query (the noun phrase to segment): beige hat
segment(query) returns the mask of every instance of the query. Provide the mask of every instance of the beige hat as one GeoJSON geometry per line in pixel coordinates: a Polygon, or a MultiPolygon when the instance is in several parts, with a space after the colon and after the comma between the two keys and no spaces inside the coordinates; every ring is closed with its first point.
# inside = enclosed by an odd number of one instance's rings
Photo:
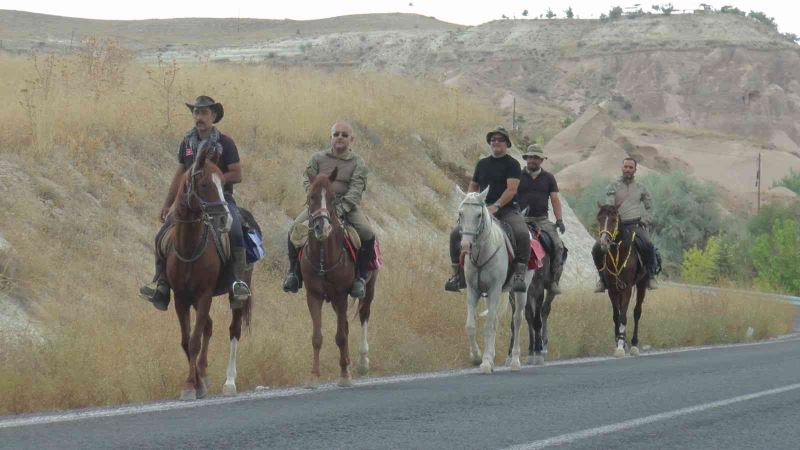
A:
{"type": "Polygon", "coordinates": [[[527,149],[522,155],[523,160],[529,158],[527,157],[537,156],[543,159],[548,159],[544,156],[544,152],[540,145],[536,144],[530,144],[527,149]]]}

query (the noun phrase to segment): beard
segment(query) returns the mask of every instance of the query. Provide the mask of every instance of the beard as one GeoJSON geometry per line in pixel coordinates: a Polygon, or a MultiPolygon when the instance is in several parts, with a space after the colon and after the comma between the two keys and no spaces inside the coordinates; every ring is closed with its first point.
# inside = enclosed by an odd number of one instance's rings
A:
{"type": "Polygon", "coordinates": [[[622,178],[629,181],[634,179],[634,174],[632,173],[623,173],[622,178]]]}

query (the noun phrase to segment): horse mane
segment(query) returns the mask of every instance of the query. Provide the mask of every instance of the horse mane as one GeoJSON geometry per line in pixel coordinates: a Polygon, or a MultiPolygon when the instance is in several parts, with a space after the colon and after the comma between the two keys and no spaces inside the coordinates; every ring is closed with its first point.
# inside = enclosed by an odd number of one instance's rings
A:
{"type": "Polygon", "coordinates": [[[612,205],[599,205],[599,209],[597,215],[598,218],[603,216],[607,216],[609,215],[614,216],[618,214],[618,209],[616,206],[612,205]]]}

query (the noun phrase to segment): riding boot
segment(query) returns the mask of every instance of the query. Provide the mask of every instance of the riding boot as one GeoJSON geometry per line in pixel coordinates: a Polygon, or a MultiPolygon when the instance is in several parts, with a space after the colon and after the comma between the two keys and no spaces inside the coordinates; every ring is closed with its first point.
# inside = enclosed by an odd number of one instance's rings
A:
{"type": "Polygon", "coordinates": [[[142,297],[153,304],[156,309],[163,311],[167,310],[170,302],[170,288],[166,278],[165,261],[157,255],[156,260],[156,274],[152,282],[140,288],[139,292],[142,297]]]}
{"type": "Polygon", "coordinates": [[[233,264],[233,273],[235,280],[232,284],[231,289],[231,302],[237,304],[246,302],[251,295],[251,291],[247,284],[242,280],[244,277],[246,269],[246,257],[245,248],[232,248],[233,264]]]}
{"type": "Polygon", "coordinates": [[[605,278],[603,273],[602,272],[598,272],[598,280],[596,284],[594,292],[596,293],[600,293],[604,292],[607,288],[605,278]]]}
{"type": "Polygon", "coordinates": [[[350,297],[361,299],[366,295],[366,282],[369,272],[369,266],[373,258],[374,248],[374,239],[370,240],[364,241],[358,252],[356,264],[357,272],[357,276],[351,288],[350,293],[350,297]]]}
{"type": "Polygon", "coordinates": [[[446,281],[445,288],[446,291],[455,292],[460,292],[460,289],[466,288],[466,282],[464,274],[464,268],[460,264],[454,263],[452,267],[453,274],[451,278],[446,281]]]}
{"type": "Polygon", "coordinates": [[[525,281],[525,277],[527,270],[527,263],[514,263],[514,273],[512,277],[512,290],[515,292],[527,292],[527,286],[525,281]]]}
{"type": "Polygon", "coordinates": [[[289,293],[297,293],[302,284],[299,263],[298,251],[291,241],[288,244],[288,251],[289,267],[283,282],[283,291],[289,293]]]}
{"type": "Polygon", "coordinates": [[[647,290],[654,290],[658,289],[658,284],[656,278],[657,271],[657,267],[655,251],[655,247],[651,245],[646,251],[647,257],[646,266],[648,279],[647,282],[647,290]]]}

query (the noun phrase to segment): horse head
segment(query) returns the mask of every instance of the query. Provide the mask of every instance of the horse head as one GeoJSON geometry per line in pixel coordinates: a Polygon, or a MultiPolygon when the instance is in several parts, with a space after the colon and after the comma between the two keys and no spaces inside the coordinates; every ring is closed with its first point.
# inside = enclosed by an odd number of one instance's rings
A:
{"type": "Polygon", "coordinates": [[[599,235],[598,239],[600,244],[600,248],[603,252],[607,252],[611,243],[615,241],[619,232],[620,219],[617,207],[612,205],[603,205],[598,202],[598,212],[596,218],[599,231],[599,235]]]}
{"type": "Polygon", "coordinates": [[[204,220],[220,232],[228,232],[231,227],[233,220],[225,200],[223,190],[224,176],[217,165],[220,155],[219,149],[211,145],[209,141],[205,140],[200,143],[196,159],[186,174],[183,193],[184,201],[179,205],[181,209],[185,208],[184,214],[188,215],[199,212],[201,217],[195,220],[204,220]]]}
{"type": "Polygon", "coordinates": [[[334,168],[333,172],[329,176],[322,175],[310,176],[310,184],[307,195],[307,204],[309,215],[309,230],[317,241],[325,241],[330,235],[333,230],[335,224],[339,223],[335,207],[335,192],[332,184],[336,179],[338,168],[334,168]]]}
{"type": "Polygon", "coordinates": [[[485,200],[488,194],[488,187],[482,192],[465,193],[458,188],[458,190],[464,198],[460,204],[458,211],[462,237],[461,246],[462,251],[469,253],[474,242],[480,239],[486,229],[491,222],[491,216],[485,204],[485,200]]]}

